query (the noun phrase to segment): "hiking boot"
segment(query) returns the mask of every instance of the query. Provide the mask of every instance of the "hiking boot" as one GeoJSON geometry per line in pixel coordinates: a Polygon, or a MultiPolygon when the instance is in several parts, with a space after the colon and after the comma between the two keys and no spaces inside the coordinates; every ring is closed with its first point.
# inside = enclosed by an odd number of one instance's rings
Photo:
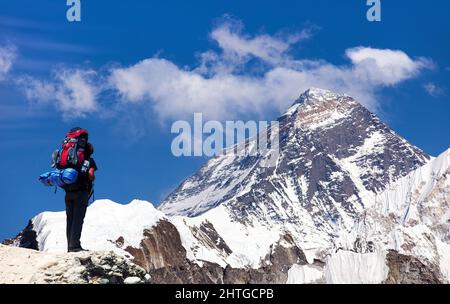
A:
{"type": "Polygon", "coordinates": [[[77,248],[69,249],[68,252],[86,252],[89,250],[86,250],[81,247],[77,248]]]}

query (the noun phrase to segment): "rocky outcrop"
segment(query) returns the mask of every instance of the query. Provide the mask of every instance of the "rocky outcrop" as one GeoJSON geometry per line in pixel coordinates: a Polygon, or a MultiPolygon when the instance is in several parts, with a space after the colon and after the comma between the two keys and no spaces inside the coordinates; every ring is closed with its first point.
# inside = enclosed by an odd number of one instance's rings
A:
{"type": "Polygon", "coordinates": [[[124,249],[134,257],[133,261],[148,271],[159,269],[163,267],[169,267],[182,265],[186,258],[186,251],[182,245],[180,236],[175,226],[166,220],[160,220],[158,224],[150,229],[143,230],[143,239],[140,244],[139,248],[128,247],[124,249]]]}
{"type": "Polygon", "coordinates": [[[306,257],[302,250],[295,244],[293,237],[289,234],[285,234],[278,243],[274,245],[270,253],[265,260],[268,260],[273,268],[285,272],[292,264],[298,264],[303,265],[307,263],[306,257]]]}
{"type": "Polygon", "coordinates": [[[401,254],[391,249],[386,256],[386,262],[389,268],[388,276],[385,282],[387,284],[441,284],[442,282],[441,275],[437,267],[425,264],[415,257],[401,254]]]}
{"type": "Polygon", "coordinates": [[[261,263],[261,267],[257,269],[247,268],[247,269],[227,267],[224,270],[223,282],[227,284],[283,284],[287,282],[289,269],[295,264],[303,265],[307,263],[306,258],[302,250],[296,246],[291,235],[285,234],[279,242],[273,245],[270,252],[261,263]]]}
{"type": "Polygon", "coordinates": [[[38,246],[37,237],[36,231],[33,228],[33,224],[31,220],[30,220],[27,226],[14,238],[8,239],[3,241],[4,246],[5,245],[10,245],[31,249],[38,250],[38,246]]]}
{"type": "Polygon", "coordinates": [[[213,249],[224,253],[224,255],[228,255],[232,253],[232,251],[223,239],[218,233],[215,229],[213,225],[209,221],[205,221],[198,227],[195,226],[190,228],[193,235],[196,238],[207,248],[213,249]]]}
{"type": "Polygon", "coordinates": [[[80,272],[80,276],[85,282],[92,283],[114,284],[133,283],[143,283],[148,281],[150,277],[145,270],[121,257],[119,257],[111,252],[107,253],[94,253],[90,255],[78,257],[79,264],[85,269],[80,272]]]}
{"type": "MultiPolygon", "coordinates": [[[[285,234],[278,243],[272,246],[271,251],[263,262],[264,266],[262,269],[264,274],[259,276],[260,283],[285,283],[288,278],[288,271],[293,264],[303,265],[307,264],[306,256],[300,248],[296,245],[294,240],[290,234],[285,234]]],[[[255,280],[256,273],[254,273],[250,281],[255,280]]]]}
{"type": "Polygon", "coordinates": [[[11,246],[0,245],[0,284],[16,284],[20,283],[31,284],[105,284],[144,283],[151,279],[144,269],[111,252],[91,252],[69,253],[52,253],[44,252],[11,246]]]}

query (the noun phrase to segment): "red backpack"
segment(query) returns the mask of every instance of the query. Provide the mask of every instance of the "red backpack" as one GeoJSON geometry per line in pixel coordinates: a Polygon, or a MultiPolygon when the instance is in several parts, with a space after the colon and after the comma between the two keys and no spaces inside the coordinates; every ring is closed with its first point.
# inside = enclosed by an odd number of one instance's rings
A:
{"type": "Polygon", "coordinates": [[[79,170],[82,166],[84,162],[88,158],[86,149],[88,141],[88,131],[80,128],[73,128],[67,133],[66,137],[63,142],[62,147],[54,161],[55,167],[59,169],[72,168],[79,170]]]}

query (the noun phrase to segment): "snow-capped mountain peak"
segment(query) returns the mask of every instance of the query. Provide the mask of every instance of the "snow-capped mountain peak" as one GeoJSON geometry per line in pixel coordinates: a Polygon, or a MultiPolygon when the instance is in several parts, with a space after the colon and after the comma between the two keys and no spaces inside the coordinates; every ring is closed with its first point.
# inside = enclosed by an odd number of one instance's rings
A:
{"type": "Polygon", "coordinates": [[[309,107],[318,106],[322,103],[326,103],[328,101],[332,101],[336,103],[340,101],[343,98],[347,95],[342,95],[328,90],[317,88],[310,88],[300,95],[299,97],[285,113],[281,117],[292,114],[299,109],[304,109],[309,107]]]}
{"type": "Polygon", "coordinates": [[[315,88],[314,87],[307,89],[304,93],[303,92],[295,103],[311,103],[324,101],[329,100],[336,100],[347,95],[337,93],[329,90],[319,88],[315,88]]]}
{"type": "Polygon", "coordinates": [[[360,106],[354,99],[346,95],[337,94],[330,91],[319,89],[310,89],[302,94],[287,112],[282,116],[295,116],[296,122],[295,127],[312,129],[330,127],[352,116],[352,111],[356,109],[360,106]]]}
{"type": "Polygon", "coordinates": [[[280,126],[280,153],[276,168],[265,168],[261,164],[263,156],[251,156],[245,157],[222,155],[211,160],[194,175],[189,178],[160,205],[159,209],[170,215],[196,216],[222,204],[233,210],[231,214],[242,221],[248,220],[251,215],[265,219],[284,220],[297,218],[297,212],[306,212],[314,214],[329,214],[327,222],[331,224],[355,215],[364,208],[365,198],[371,194],[383,190],[389,183],[422,165],[429,159],[427,155],[394,133],[375,116],[351,97],[319,89],[310,89],[301,95],[287,113],[279,118],[280,126]]]}

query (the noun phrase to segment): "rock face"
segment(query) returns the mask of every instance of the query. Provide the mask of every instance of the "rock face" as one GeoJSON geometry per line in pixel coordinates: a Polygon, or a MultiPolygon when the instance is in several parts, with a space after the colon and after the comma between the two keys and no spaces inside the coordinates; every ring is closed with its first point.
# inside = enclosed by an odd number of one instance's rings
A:
{"type": "Polygon", "coordinates": [[[210,222],[205,221],[198,227],[194,226],[190,227],[192,235],[207,248],[215,250],[219,252],[223,252],[227,255],[233,253],[226,243],[218,233],[210,222]]]}
{"type": "Polygon", "coordinates": [[[131,254],[134,258],[134,262],[150,272],[150,271],[161,268],[175,266],[183,264],[186,258],[186,251],[182,245],[180,236],[175,226],[166,220],[161,220],[154,228],[143,230],[143,239],[140,244],[140,248],[135,248],[128,246],[125,250],[131,254]]]}
{"type": "Polygon", "coordinates": [[[37,250],[39,249],[38,247],[37,236],[36,232],[33,228],[33,224],[30,220],[28,224],[15,238],[11,239],[8,239],[3,242],[4,245],[9,245],[13,246],[20,247],[37,250]]]}
{"type": "MultiPolygon", "coordinates": [[[[436,158],[432,158],[396,134],[353,98],[318,89],[306,91],[279,119],[280,127],[266,132],[279,132],[279,152],[272,168],[265,165],[274,154],[269,150],[251,157],[227,153],[210,160],[195,174],[187,179],[155,209],[149,202],[136,201],[124,206],[105,200],[96,202],[88,208],[82,240],[82,245],[91,250],[110,250],[143,268],[150,276],[150,283],[446,283],[450,283],[450,149],[436,158]]],[[[28,226],[17,238],[7,241],[13,245],[53,252],[65,249],[64,213],[43,213],[32,219],[28,226]]],[[[256,140],[249,140],[246,144],[253,147],[256,140]]]]}
{"type": "Polygon", "coordinates": [[[443,282],[439,270],[432,266],[427,266],[415,257],[407,256],[391,250],[387,256],[387,263],[389,267],[389,273],[385,283],[390,284],[438,284],[443,282]]]}

